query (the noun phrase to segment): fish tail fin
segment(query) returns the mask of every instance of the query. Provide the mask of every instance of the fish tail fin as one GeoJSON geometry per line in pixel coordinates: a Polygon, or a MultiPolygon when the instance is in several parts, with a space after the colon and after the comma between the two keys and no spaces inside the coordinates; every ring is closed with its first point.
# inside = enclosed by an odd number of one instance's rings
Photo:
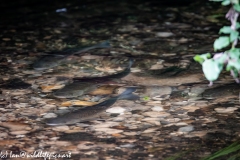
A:
{"type": "Polygon", "coordinates": [[[124,99],[135,100],[139,99],[139,96],[132,94],[132,92],[136,91],[137,87],[129,87],[127,88],[126,89],[126,90],[118,96],[118,99],[124,99]]]}

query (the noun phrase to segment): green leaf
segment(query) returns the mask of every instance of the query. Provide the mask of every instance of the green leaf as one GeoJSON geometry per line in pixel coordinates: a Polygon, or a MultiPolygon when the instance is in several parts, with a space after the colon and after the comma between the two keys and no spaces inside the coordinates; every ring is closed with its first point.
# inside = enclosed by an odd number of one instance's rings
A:
{"type": "Polygon", "coordinates": [[[225,54],[222,54],[222,56],[216,59],[213,60],[220,64],[225,64],[223,63],[227,60],[228,56],[227,53],[223,53],[225,54]]]}
{"type": "MultiPolygon", "coordinates": [[[[237,141],[228,146],[220,150],[209,156],[202,159],[200,160],[214,160],[221,159],[224,157],[220,158],[218,157],[222,156],[232,154],[237,151],[237,153],[239,153],[240,147],[239,141],[237,141]]],[[[226,159],[225,157],[224,159],[226,159]]]]}
{"type": "Polygon", "coordinates": [[[236,22],[236,29],[239,29],[240,27],[240,23],[238,22],[236,22]]]}
{"type": "Polygon", "coordinates": [[[240,5],[238,4],[234,4],[233,7],[236,11],[240,12],[240,5]]]}
{"type": "Polygon", "coordinates": [[[238,72],[234,67],[232,70],[233,75],[231,75],[235,78],[239,77],[238,76],[238,72]]]}
{"type": "Polygon", "coordinates": [[[201,65],[204,61],[204,59],[199,55],[195,55],[193,59],[197,62],[199,62],[201,65]]]}
{"type": "Polygon", "coordinates": [[[217,62],[212,59],[207,59],[209,60],[204,61],[202,65],[202,68],[205,76],[209,81],[213,81],[217,79],[218,78],[221,71],[222,71],[223,65],[217,62]]]}
{"type": "Polygon", "coordinates": [[[209,53],[207,53],[205,54],[193,56],[195,57],[193,58],[195,61],[200,63],[201,64],[206,60],[209,58],[211,58],[211,54],[209,53]]]}
{"type": "Polygon", "coordinates": [[[229,61],[226,67],[227,71],[228,71],[234,68],[239,71],[240,71],[240,60],[236,60],[238,61],[229,61]]]}
{"type": "Polygon", "coordinates": [[[227,34],[232,32],[232,30],[230,26],[225,26],[221,28],[219,32],[219,33],[223,33],[227,34]]]}
{"type": "Polygon", "coordinates": [[[214,50],[218,50],[228,46],[230,44],[229,37],[225,36],[223,36],[219,37],[219,38],[215,40],[214,45],[214,50]]]}
{"type": "Polygon", "coordinates": [[[211,54],[210,53],[207,53],[200,55],[203,59],[204,57],[204,61],[205,60],[209,58],[211,58],[211,54]]]}
{"type": "Polygon", "coordinates": [[[224,0],[221,4],[224,6],[226,6],[230,4],[232,2],[229,0],[224,0]]]}
{"type": "Polygon", "coordinates": [[[239,32],[235,31],[232,31],[230,34],[230,41],[232,42],[236,40],[238,38],[239,32]]]}
{"type": "Polygon", "coordinates": [[[232,4],[239,4],[239,0],[230,0],[232,4]]]}
{"type": "Polygon", "coordinates": [[[240,57],[240,49],[239,48],[235,48],[228,51],[228,52],[231,59],[233,59],[238,60],[240,57]]]}
{"type": "Polygon", "coordinates": [[[211,1],[220,2],[224,0],[222,0],[209,0],[211,1]]]}

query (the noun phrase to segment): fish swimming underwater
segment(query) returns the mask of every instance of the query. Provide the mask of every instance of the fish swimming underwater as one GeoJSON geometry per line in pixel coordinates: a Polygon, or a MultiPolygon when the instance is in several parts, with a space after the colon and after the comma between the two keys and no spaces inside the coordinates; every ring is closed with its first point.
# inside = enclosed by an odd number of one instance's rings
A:
{"type": "Polygon", "coordinates": [[[99,117],[99,115],[105,111],[117,101],[117,100],[122,99],[128,99],[135,100],[140,98],[136,95],[132,94],[136,89],[136,87],[130,87],[125,89],[125,91],[119,95],[111,98],[100,103],[92,106],[83,108],[73,112],[68,113],[64,115],[59,116],[55,118],[46,119],[45,122],[47,125],[51,125],[53,126],[58,125],[73,124],[78,122],[82,122],[92,120],[98,117],[99,117]]]}
{"type": "Polygon", "coordinates": [[[70,53],[63,55],[55,55],[57,54],[51,55],[46,55],[42,57],[33,63],[32,67],[36,70],[43,70],[52,68],[57,66],[65,61],[67,57],[71,56],[71,55],[83,53],[92,49],[101,48],[109,48],[111,47],[108,41],[107,41],[88,47],[87,47],[80,49],[73,49],[69,50],[70,53]]]}
{"type": "Polygon", "coordinates": [[[54,96],[58,98],[71,98],[78,97],[91,92],[98,88],[100,84],[105,84],[109,82],[113,81],[116,79],[122,78],[129,74],[131,71],[131,67],[133,63],[133,60],[131,59],[130,58],[128,67],[122,71],[122,72],[107,76],[102,77],[98,77],[80,78],[73,78],[74,82],[67,85],[53,93],[53,97],[54,96]]]}

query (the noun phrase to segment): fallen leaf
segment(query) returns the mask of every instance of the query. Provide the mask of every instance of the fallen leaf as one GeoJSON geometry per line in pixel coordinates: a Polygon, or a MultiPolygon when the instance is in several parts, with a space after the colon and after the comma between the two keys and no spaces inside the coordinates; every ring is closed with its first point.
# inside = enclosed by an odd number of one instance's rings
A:
{"type": "Polygon", "coordinates": [[[61,103],[61,106],[68,107],[73,105],[86,106],[91,106],[97,104],[96,102],[82,101],[78,100],[80,101],[66,101],[61,103]]]}

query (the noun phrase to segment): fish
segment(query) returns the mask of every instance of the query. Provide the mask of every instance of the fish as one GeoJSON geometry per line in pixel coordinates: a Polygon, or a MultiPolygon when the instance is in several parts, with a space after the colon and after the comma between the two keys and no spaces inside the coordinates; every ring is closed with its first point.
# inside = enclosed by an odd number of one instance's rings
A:
{"type": "Polygon", "coordinates": [[[66,114],[59,116],[55,118],[50,118],[45,120],[45,123],[48,125],[52,126],[61,125],[72,124],[80,122],[84,122],[92,120],[97,118],[100,114],[104,112],[110,107],[118,100],[122,99],[135,100],[139,99],[139,96],[133,94],[131,93],[136,91],[136,87],[128,87],[130,88],[126,88],[126,90],[119,95],[108,99],[95,105],[88,107],[83,108],[73,112],[70,112],[66,114]]]}
{"type": "Polygon", "coordinates": [[[147,86],[151,85],[168,86],[178,86],[182,84],[201,83],[203,83],[205,79],[203,74],[199,72],[194,72],[196,73],[185,73],[179,74],[175,76],[171,77],[166,77],[158,78],[151,76],[139,76],[133,73],[131,73],[128,75],[122,78],[123,81],[132,83],[138,85],[147,86]]]}
{"type": "Polygon", "coordinates": [[[77,78],[73,78],[74,81],[72,83],[68,84],[62,88],[58,90],[53,93],[53,96],[57,98],[73,98],[78,97],[91,92],[95,90],[101,85],[112,83],[114,80],[122,78],[129,74],[131,71],[131,67],[133,63],[133,59],[130,58],[128,67],[123,70],[122,72],[106,76],[100,77],[91,77],[81,78],[83,77],[77,78]]]}
{"type": "Polygon", "coordinates": [[[92,49],[101,48],[109,48],[111,47],[109,43],[109,41],[106,41],[89,47],[85,47],[80,49],[79,48],[71,49],[71,50],[69,49],[62,52],[68,52],[68,54],[63,55],[57,54],[47,55],[43,56],[34,62],[32,66],[33,68],[34,69],[40,71],[48,69],[55,67],[59,65],[65,61],[67,57],[71,56],[71,55],[83,53],[92,49]]]}

